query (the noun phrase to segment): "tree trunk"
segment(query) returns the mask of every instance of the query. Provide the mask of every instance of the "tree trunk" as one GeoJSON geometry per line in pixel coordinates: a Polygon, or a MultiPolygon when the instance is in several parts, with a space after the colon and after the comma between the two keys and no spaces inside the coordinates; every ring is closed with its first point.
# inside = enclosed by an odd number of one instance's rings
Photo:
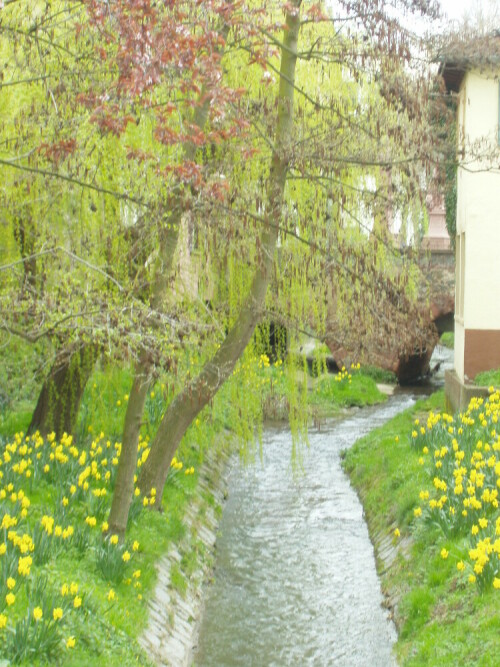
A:
{"type": "Polygon", "coordinates": [[[99,348],[94,345],[83,345],[69,354],[65,354],[63,359],[56,359],[41,389],[28,431],[31,434],[38,430],[43,436],[53,431],[59,439],[64,432],[71,434],[75,433],[79,409],[84,390],[99,355],[99,348]]]}
{"type": "Polygon", "coordinates": [[[134,478],[137,461],[137,450],[139,434],[144,407],[150,383],[147,376],[141,377],[136,370],[127,406],[123,432],[122,446],[112,502],[108,520],[109,527],[107,532],[123,537],[126,530],[130,505],[134,490],[134,478]]]}
{"type": "Polygon", "coordinates": [[[297,11],[287,14],[282,46],[276,136],[267,191],[267,223],[261,245],[262,250],[261,261],[257,268],[246,304],[242,309],[238,319],[215,355],[205,366],[200,375],[188,384],[169,406],[161,422],[148,458],[142,467],[138,484],[143,495],[148,495],[151,489],[156,487],[156,507],[160,507],[164,486],[171,461],[184,434],[197,415],[212,398],[232,372],[236,363],[247,345],[261,316],[273,264],[284,197],[284,193],[293,129],[293,103],[297,45],[300,26],[299,9],[301,2],[296,0],[293,4],[297,11]]]}
{"type": "MultiPolygon", "coordinates": [[[[151,381],[152,364],[147,354],[143,352],[135,364],[133,384],[126,411],[122,441],[122,446],[114,492],[108,520],[109,532],[124,537],[134,488],[133,480],[137,462],[137,449],[141,420],[148,391],[151,381]]],[[[160,233],[159,252],[155,267],[152,290],[151,305],[153,309],[161,309],[163,298],[167,292],[184,209],[182,193],[173,197],[168,225],[164,224],[160,233]]],[[[205,101],[195,109],[192,123],[201,129],[206,126],[211,100],[203,89],[199,97],[205,101]]],[[[193,143],[184,145],[185,158],[189,160],[194,160],[197,148],[193,143]]],[[[225,25],[222,32],[225,41],[229,29],[225,25]]]]}

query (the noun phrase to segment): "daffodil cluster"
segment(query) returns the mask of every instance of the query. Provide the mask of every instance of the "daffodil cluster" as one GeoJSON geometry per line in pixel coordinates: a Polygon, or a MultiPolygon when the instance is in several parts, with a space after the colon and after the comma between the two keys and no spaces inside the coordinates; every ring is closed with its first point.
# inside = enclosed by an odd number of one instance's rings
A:
{"type": "MultiPolygon", "coordinates": [[[[61,582],[59,588],[53,580],[48,585],[47,576],[52,561],[69,553],[74,558],[87,552],[95,553],[97,569],[104,580],[116,584],[122,581],[133,583],[136,589],[140,588],[140,571],[137,566],[138,541],[128,544],[119,541],[117,536],[108,534],[109,528],[105,519],[108,513],[122,444],[106,439],[102,432],[86,445],[77,447],[71,436],[64,434],[58,441],[53,433],[44,438],[39,433],[29,436],[19,433],[3,446],[0,458],[0,654],[7,656],[19,655],[35,651],[41,657],[51,660],[64,645],[69,651],[78,641],[72,633],[65,636],[65,627],[72,625],[71,615],[80,613],[85,606],[86,591],[80,591],[77,582],[61,582]]],[[[148,439],[140,437],[138,445],[138,469],[146,460],[150,450],[148,439]]],[[[141,499],[138,488],[139,512],[145,505],[154,505],[157,491],[152,488],[148,497],[141,499]]],[[[117,594],[112,588],[107,594],[109,602],[116,600],[117,594]]],[[[184,474],[194,474],[194,467],[187,467],[184,474]]],[[[183,463],[176,460],[176,467],[183,469],[183,463]]]]}
{"type": "Polygon", "coordinates": [[[453,417],[445,413],[439,414],[430,413],[425,424],[415,420],[411,444],[420,451],[419,463],[427,470],[431,481],[430,489],[423,489],[420,493],[421,505],[414,510],[415,515],[438,524],[446,535],[467,535],[470,543],[466,558],[459,560],[457,569],[482,588],[491,586],[500,590],[500,516],[499,503],[500,481],[500,434],[496,432],[500,413],[500,392],[491,387],[488,399],[472,398],[466,412],[453,417]]]}
{"type": "Polygon", "coordinates": [[[353,373],[360,370],[360,364],[351,363],[350,370],[347,370],[344,365],[340,370],[335,376],[335,381],[344,384],[351,384],[353,373]]]}

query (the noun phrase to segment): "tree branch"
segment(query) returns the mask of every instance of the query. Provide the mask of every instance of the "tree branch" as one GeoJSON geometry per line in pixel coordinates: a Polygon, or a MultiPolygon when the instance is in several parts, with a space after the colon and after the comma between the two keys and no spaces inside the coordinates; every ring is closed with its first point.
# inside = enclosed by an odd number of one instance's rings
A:
{"type": "Polygon", "coordinates": [[[11,160],[7,160],[0,158],[0,164],[18,170],[36,174],[65,181],[96,192],[109,195],[119,200],[129,201],[130,202],[150,209],[150,205],[139,199],[126,194],[114,191],[81,181],[69,175],[58,172],[53,172],[46,170],[25,165],[21,165],[17,164],[11,160]]]}

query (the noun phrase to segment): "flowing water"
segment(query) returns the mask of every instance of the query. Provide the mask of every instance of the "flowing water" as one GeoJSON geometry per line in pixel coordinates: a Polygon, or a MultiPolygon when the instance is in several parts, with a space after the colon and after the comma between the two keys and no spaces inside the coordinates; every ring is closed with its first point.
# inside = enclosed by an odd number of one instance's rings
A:
{"type": "Polygon", "coordinates": [[[292,439],[287,427],[268,428],[264,435],[263,462],[249,468],[237,462],[231,473],[228,500],[223,513],[217,545],[215,568],[215,582],[208,592],[195,660],[197,667],[275,667],[292,666],[387,667],[392,664],[391,648],[396,638],[395,629],[381,606],[382,596],[375,568],[374,554],[359,501],[340,465],[340,452],[350,446],[360,437],[412,404],[414,399],[407,394],[391,397],[385,405],[364,409],[345,419],[331,422],[321,429],[309,433],[310,447],[303,450],[302,472],[294,476],[290,469],[292,439]]]}
{"type": "MultiPolygon", "coordinates": [[[[375,567],[374,553],[359,500],[341,468],[340,453],[362,436],[411,405],[415,400],[412,392],[394,395],[383,405],[361,410],[309,433],[309,448],[303,448],[302,470],[294,476],[291,470],[291,434],[287,427],[269,427],[264,434],[263,461],[248,467],[237,461],[231,473],[228,500],[224,508],[217,545],[213,586],[208,590],[198,646],[194,655],[196,667],[327,667],[388,667],[395,664],[390,653],[397,634],[381,604],[383,600],[375,567]]],[[[430,386],[418,388],[417,393],[427,393],[441,384],[444,367],[451,364],[452,353],[439,347],[432,360],[441,364],[441,373],[430,386]]]]}

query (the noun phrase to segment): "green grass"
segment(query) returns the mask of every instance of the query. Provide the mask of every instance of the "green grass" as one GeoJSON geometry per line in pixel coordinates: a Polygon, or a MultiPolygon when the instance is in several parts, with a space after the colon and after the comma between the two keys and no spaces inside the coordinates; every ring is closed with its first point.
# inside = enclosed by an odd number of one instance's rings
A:
{"type": "Polygon", "coordinates": [[[476,385],[481,386],[490,387],[488,386],[500,387],[500,369],[495,370],[485,371],[480,373],[475,377],[474,382],[476,385]]]}
{"type": "Polygon", "coordinates": [[[315,380],[309,396],[309,402],[311,406],[320,407],[325,407],[332,406],[343,407],[372,405],[386,400],[386,396],[379,391],[374,380],[370,377],[357,372],[352,374],[351,378],[345,377],[341,379],[342,374],[333,375],[331,374],[323,375],[315,380]]]}
{"type": "Polygon", "coordinates": [[[419,497],[420,490],[429,487],[428,471],[419,462],[419,452],[410,446],[416,417],[424,424],[429,410],[436,412],[445,408],[443,392],[438,392],[357,442],[344,456],[344,466],[361,498],[372,538],[377,545],[382,539],[391,541],[398,551],[389,569],[380,564],[383,590],[393,599],[399,599],[396,620],[400,634],[395,649],[400,666],[417,667],[441,665],[492,666],[497,664],[500,647],[500,594],[491,587],[482,593],[476,585],[469,584],[457,570],[456,563],[467,555],[468,538],[460,536],[446,537],[438,526],[415,518],[414,509],[421,504],[419,497]],[[445,560],[439,555],[444,545],[449,552],[445,560]],[[393,535],[396,528],[401,532],[400,538],[393,535]]]}
{"type": "MultiPolygon", "coordinates": [[[[299,367],[292,368],[290,376],[283,372],[282,364],[271,365],[262,358],[252,358],[249,354],[232,382],[225,385],[214,402],[202,412],[189,429],[176,455],[186,467],[195,466],[195,475],[186,475],[182,472],[170,474],[163,497],[163,513],[148,512],[137,502],[127,531],[126,546],[132,557],[125,567],[112,551],[102,541],[101,525],[109,511],[115,472],[115,442],[120,442],[131,379],[131,369],[97,365],[84,393],[74,441],[63,446],[69,460],[58,468],[50,456],[58,444],[47,441],[36,451],[34,440],[28,441],[31,478],[8,468],[19,459],[24,436],[19,436],[11,461],[2,460],[0,488],[7,492],[0,500],[0,523],[6,513],[17,516],[19,534],[38,535],[43,515],[54,517],[54,525],[74,527],[74,536],[63,543],[60,538],[42,537],[48,545],[46,558],[33,562],[27,582],[16,575],[16,601],[11,607],[5,608],[5,590],[0,601],[0,613],[7,617],[7,629],[0,628],[0,653],[12,655],[8,637],[14,637],[16,622],[29,621],[32,635],[28,642],[17,634],[18,645],[34,646],[35,626],[29,615],[35,605],[29,583],[46,582],[45,620],[50,619],[53,609],[64,602],[60,588],[64,583],[77,582],[83,602],[80,611],[70,609],[56,628],[56,649],[53,654],[36,651],[17,664],[38,666],[49,662],[60,665],[104,664],[124,667],[150,664],[136,641],[148,620],[147,602],[154,590],[156,575],[155,564],[173,544],[181,550],[181,560],[171,573],[171,585],[184,596],[189,580],[209,556],[193,532],[188,531],[184,521],[186,508],[196,492],[198,470],[206,448],[215,445],[225,448],[227,429],[244,443],[258,442],[258,425],[261,419],[263,397],[274,392],[292,407],[294,420],[307,419],[306,396],[308,384],[312,408],[330,413],[347,406],[371,404],[386,399],[378,391],[373,378],[353,369],[351,378],[325,374],[312,379],[299,367]],[[78,475],[91,460],[98,461],[103,473],[100,479],[92,473],[89,489],[85,491],[79,487],[74,495],[69,494],[70,484],[77,484],[78,475]],[[30,501],[27,517],[20,517],[20,504],[10,500],[11,491],[24,493],[30,501]],[[70,635],[76,638],[75,648],[66,648],[65,642],[70,635]],[[107,495],[99,499],[91,492],[106,487],[107,495]],[[87,526],[85,518],[96,516],[96,527],[87,526]],[[99,455],[95,454],[94,440],[104,449],[99,455]],[[110,471],[111,478],[104,483],[104,470],[110,471]],[[63,511],[62,498],[69,497],[69,503],[63,511]],[[79,457],[86,451],[86,463],[79,463],[79,457]],[[7,477],[12,480],[13,488],[7,491],[7,477]],[[139,542],[139,551],[132,551],[133,542],[139,542]],[[76,447],[76,455],[70,454],[70,446],[76,447]],[[115,599],[108,599],[112,588],[115,599]],[[140,569],[140,578],[132,575],[140,569]],[[37,452],[43,457],[38,464],[37,452]]],[[[24,387],[17,380],[9,385],[0,409],[0,442],[4,452],[7,442],[13,446],[15,433],[27,430],[40,382],[24,387]]],[[[152,437],[172,394],[167,378],[157,382],[148,395],[142,429],[143,444],[152,437]]],[[[201,493],[200,515],[216,502],[213,495],[201,493]]],[[[0,542],[8,543],[6,531],[1,531],[0,542]]],[[[35,550],[39,557],[43,549],[38,541],[35,550]]],[[[4,585],[8,574],[0,577],[0,585],[4,585]]],[[[0,555],[0,569],[6,558],[0,555]]],[[[215,506],[215,513],[220,516],[220,507],[215,506]]]]}
{"type": "MultiPolygon", "coordinates": [[[[9,472],[9,464],[2,459],[1,472],[12,479],[14,492],[22,491],[30,500],[29,513],[24,519],[19,516],[20,506],[11,503],[9,495],[0,500],[0,523],[5,513],[18,517],[18,534],[34,534],[43,515],[53,516],[64,527],[70,524],[85,538],[81,550],[73,537],[50,551],[46,562],[37,564],[34,559],[28,579],[33,582],[47,581],[48,607],[43,617],[50,619],[53,608],[62,603],[61,588],[63,583],[77,582],[83,601],[81,610],[66,614],[57,627],[57,652],[53,655],[43,655],[43,651],[31,654],[18,664],[35,666],[44,664],[75,665],[104,664],[114,666],[149,665],[148,659],[136,641],[148,620],[147,601],[154,589],[156,578],[155,564],[167,551],[171,544],[184,544],[183,558],[172,578],[172,584],[183,594],[189,577],[207,557],[195,535],[188,534],[184,520],[186,508],[196,491],[198,470],[203,460],[203,452],[217,437],[220,448],[227,447],[218,435],[222,429],[216,402],[212,411],[206,410],[190,428],[177,453],[177,458],[184,463],[184,471],[170,474],[163,496],[163,514],[139,508],[127,531],[127,549],[132,554],[123,578],[116,583],[106,581],[97,563],[97,550],[101,541],[101,523],[107,518],[113,483],[91,478],[88,493],[78,492],[72,497],[67,490],[83,468],[78,464],[72,473],[72,456],[60,471],[32,473],[30,478],[9,472]],[[90,491],[104,486],[108,489],[101,511],[90,491]],[[85,516],[97,515],[97,527],[89,528],[85,523],[85,516]],[[64,644],[68,636],[76,637],[75,647],[69,650],[64,644]],[[70,501],[62,517],[61,504],[63,495],[69,496],[70,501]],[[184,475],[185,468],[195,467],[195,475],[184,475]],[[116,595],[116,600],[107,600],[111,587],[116,595]],[[136,540],[140,546],[137,552],[131,546],[136,540]],[[141,573],[137,579],[132,575],[139,569],[141,573]]],[[[86,390],[79,419],[78,435],[74,440],[79,456],[84,450],[90,463],[91,444],[101,431],[106,435],[101,441],[104,450],[97,460],[104,456],[108,459],[107,469],[113,470],[111,459],[115,441],[120,439],[131,376],[129,369],[97,368],[86,390]]],[[[7,629],[0,629],[0,655],[8,652],[8,637],[13,635],[16,622],[27,618],[28,605],[32,605],[27,582],[16,574],[16,601],[7,609],[2,597],[0,611],[7,616],[7,629]]],[[[4,452],[6,443],[13,443],[12,433],[25,429],[30,419],[29,401],[23,397],[17,404],[24,409],[16,411],[11,403],[1,414],[0,442],[4,452]]],[[[151,435],[170,396],[167,387],[158,382],[147,400],[143,430],[143,438],[151,435]]],[[[46,457],[53,450],[47,440],[39,450],[46,457]]],[[[3,529],[0,533],[0,544],[8,539],[3,529]]],[[[0,491],[7,487],[6,478],[0,480],[0,491]]],[[[18,446],[11,463],[20,455],[18,446]]],[[[0,571],[6,557],[0,555],[0,571]]],[[[0,587],[8,575],[0,576],[0,587]]],[[[31,461],[37,460],[33,449],[31,461]]]]}
{"type": "Polygon", "coordinates": [[[454,333],[452,332],[444,332],[441,336],[440,341],[439,341],[441,345],[450,349],[454,349],[454,333]]]}
{"type": "Polygon", "coordinates": [[[175,564],[172,565],[170,574],[172,587],[184,598],[186,595],[188,584],[187,580],[181,569],[179,565],[175,564]]]}
{"type": "MultiPolygon", "coordinates": [[[[47,563],[38,566],[33,563],[29,579],[33,581],[48,580],[48,590],[54,606],[58,605],[62,583],[77,582],[83,601],[81,613],[73,612],[60,626],[60,645],[69,635],[77,637],[74,649],[61,648],[53,659],[57,665],[87,665],[91,664],[122,665],[149,665],[148,660],[135,641],[145,626],[148,616],[146,603],[154,587],[156,576],[154,566],[172,542],[179,543],[186,533],[183,521],[186,505],[191,499],[196,482],[193,476],[185,477],[180,475],[176,484],[169,483],[165,489],[163,514],[143,510],[128,530],[127,543],[132,556],[124,578],[118,583],[105,581],[96,565],[95,551],[101,539],[99,527],[88,530],[88,547],[81,552],[72,544],[51,555],[47,563]],[[112,587],[118,599],[113,602],[108,601],[107,594],[112,587]],[[136,540],[141,547],[134,553],[130,545],[136,540]],[[141,571],[140,577],[135,579],[132,572],[141,571]]],[[[35,526],[43,514],[54,515],[57,511],[57,496],[51,484],[39,482],[34,493],[29,493],[29,485],[16,481],[15,490],[23,489],[31,501],[28,518],[23,521],[21,534],[35,526]]],[[[10,625],[25,615],[28,600],[21,577],[16,575],[20,586],[13,606],[5,611],[10,625]]],[[[185,567],[188,574],[195,568],[194,560],[197,554],[190,553],[172,577],[172,583],[180,592],[185,592],[186,579],[182,571],[185,567]]],[[[81,512],[75,503],[68,511],[67,517],[76,528],[84,525],[82,518],[86,511],[81,512]]],[[[32,655],[19,664],[26,665],[46,664],[46,657],[32,655]]],[[[3,637],[0,629],[0,644],[3,637]]]]}
{"type": "Polygon", "coordinates": [[[376,366],[369,365],[365,365],[361,367],[360,372],[361,374],[371,378],[377,383],[390,384],[397,384],[397,378],[396,374],[391,371],[382,369],[376,366]]]}
{"type": "Polygon", "coordinates": [[[35,400],[37,392],[52,356],[52,350],[50,344],[44,341],[33,344],[0,332],[0,416],[8,409],[16,409],[19,404],[30,404],[35,400]]]}
{"type": "Polygon", "coordinates": [[[0,332],[0,434],[11,435],[19,431],[26,431],[31,419],[37,396],[52,353],[51,347],[46,341],[35,344],[28,343],[20,339],[12,337],[4,337],[0,332]]]}
{"type": "Polygon", "coordinates": [[[21,431],[26,432],[31,420],[34,404],[23,400],[21,403],[17,405],[17,409],[13,412],[9,407],[0,412],[0,434],[7,436],[12,436],[16,433],[21,431]]]}

